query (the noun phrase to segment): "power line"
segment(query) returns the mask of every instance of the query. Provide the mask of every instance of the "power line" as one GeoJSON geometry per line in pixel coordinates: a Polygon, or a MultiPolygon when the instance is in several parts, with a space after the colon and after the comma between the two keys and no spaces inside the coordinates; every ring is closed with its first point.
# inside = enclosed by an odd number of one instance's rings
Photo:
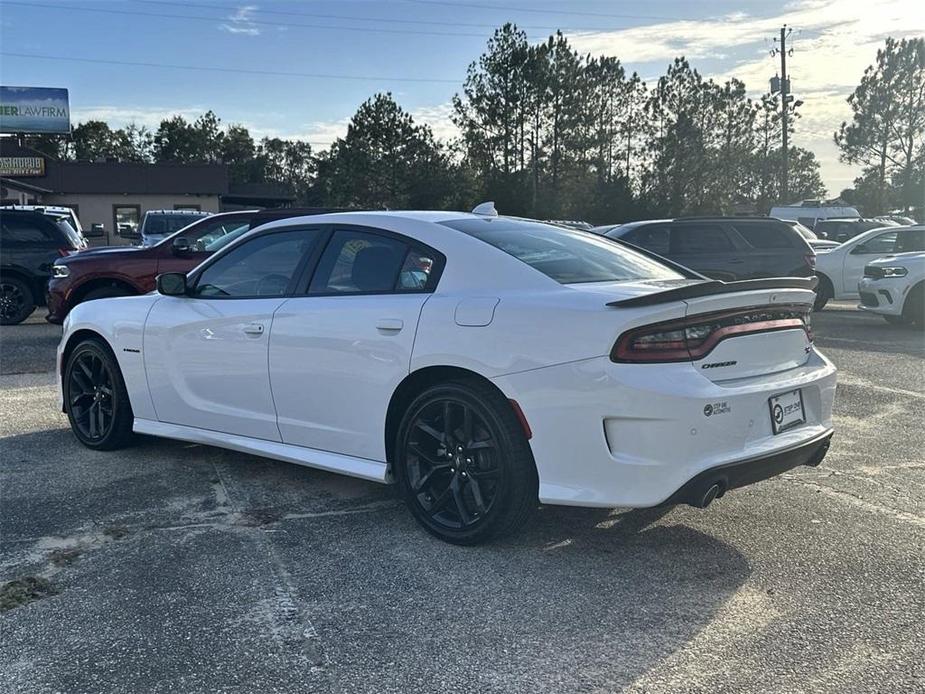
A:
{"type": "Polygon", "coordinates": [[[269,76],[277,76],[360,81],[380,81],[424,83],[449,84],[459,85],[461,81],[447,79],[379,76],[365,75],[350,75],[327,73],[312,73],[232,68],[178,64],[156,63],[136,61],[124,61],[65,56],[61,56],[0,51],[1,56],[67,62],[76,62],[98,64],[106,64],[124,66],[188,70],[269,76]]]}
{"type": "MultiPolygon", "coordinates": [[[[498,23],[492,24],[412,19],[404,19],[373,17],[366,17],[266,9],[254,7],[250,12],[260,14],[354,21],[432,26],[463,27],[486,29],[494,29],[498,27],[498,23]]],[[[134,0],[138,3],[165,6],[192,7],[227,12],[239,11],[238,7],[212,4],[177,2],[166,0],[134,0]]],[[[547,25],[542,26],[517,24],[519,28],[526,30],[546,31],[553,32],[564,28],[560,26],[547,25]]],[[[617,31],[627,27],[582,27],[568,26],[570,31],[617,31]]]]}
{"type": "Polygon", "coordinates": [[[645,19],[667,21],[686,21],[680,17],[655,16],[651,15],[620,14],[565,10],[547,10],[523,7],[509,7],[471,3],[460,3],[443,0],[403,0],[407,2],[423,5],[435,5],[484,9],[506,12],[517,12],[547,14],[574,15],[622,19],[645,19]]]}
{"type": "MultiPolygon", "coordinates": [[[[391,34],[435,36],[440,37],[469,37],[485,39],[487,35],[483,34],[452,32],[436,32],[381,28],[349,27],[287,22],[274,22],[249,18],[241,22],[241,26],[253,25],[291,28],[296,27],[340,31],[351,31],[369,33],[384,33],[391,34]]],[[[233,22],[226,17],[206,17],[189,15],[143,12],[127,10],[82,7],[17,1],[18,0],[3,0],[4,5],[8,5],[69,11],[99,13],[116,15],[203,21],[211,23],[220,22],[233,22]]]]}

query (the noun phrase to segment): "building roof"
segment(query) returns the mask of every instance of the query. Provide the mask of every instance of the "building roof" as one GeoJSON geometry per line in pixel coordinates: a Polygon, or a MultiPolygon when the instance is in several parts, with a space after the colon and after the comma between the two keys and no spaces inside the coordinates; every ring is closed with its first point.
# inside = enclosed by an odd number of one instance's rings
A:
{"type": "Polygon", "coordinates": [[[228,166],[224,164],[204,163],[158,163],[154,164],[140,163],[69,161],[60,161],[33,149],[21,146],[9,138],[0,138],[0,153],[4,156],[42,156],[45,160],[45,176],[6,177],[10,184],[17,183],[36,187],[36,192],[67,194],[154,194],[225,195],[229,189],[228,166]]]}

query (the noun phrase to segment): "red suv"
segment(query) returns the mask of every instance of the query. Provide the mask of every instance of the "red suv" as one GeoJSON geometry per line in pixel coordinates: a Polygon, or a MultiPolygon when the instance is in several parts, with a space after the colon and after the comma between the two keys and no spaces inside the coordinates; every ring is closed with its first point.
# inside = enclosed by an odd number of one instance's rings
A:
{"type": "Polygon", "coordinates": [[[210,255],[250,229],[267,222],[278,219],[323,213],[337,210],[284,208],[280,209],[221,213],[203,218],[150,247],[109,247],[89,249],[58,260],[54,263],[47,289],[48,322],[61,323],[72,308],[81,302],[100,298],[144,294],[154,290],[156,275],[168,272],[188,272],[210,255]]]}

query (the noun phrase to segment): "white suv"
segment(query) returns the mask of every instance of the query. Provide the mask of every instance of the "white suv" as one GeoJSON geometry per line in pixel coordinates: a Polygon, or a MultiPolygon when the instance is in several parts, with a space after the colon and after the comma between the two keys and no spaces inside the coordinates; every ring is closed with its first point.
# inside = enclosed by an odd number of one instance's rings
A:
{"type": "Polygon", "coordinates": [[[907,227],[907,232],[897,240],[896,254],[877,259],[867,264],[864,269],[864,275],[857,284],[861,301],[859,308],[882,315],[888,322],[895,324],[914,324],[920,328],[925,327],[925,226],[907,227]]]}

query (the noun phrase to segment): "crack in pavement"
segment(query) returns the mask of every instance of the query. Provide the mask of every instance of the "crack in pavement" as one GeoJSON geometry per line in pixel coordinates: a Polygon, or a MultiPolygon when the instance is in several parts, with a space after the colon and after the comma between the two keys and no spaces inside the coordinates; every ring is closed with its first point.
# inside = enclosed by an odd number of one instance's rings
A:
{"type": "Polygon", "coordinates": [[[790,474],[783,474],[780,478],[797,484],[815,489],[832,498],[838,499],[872,512],[888,516],[901,521],[925,528],[925,517],[870,501],[854,493],[836,488],[790,474]]]}

